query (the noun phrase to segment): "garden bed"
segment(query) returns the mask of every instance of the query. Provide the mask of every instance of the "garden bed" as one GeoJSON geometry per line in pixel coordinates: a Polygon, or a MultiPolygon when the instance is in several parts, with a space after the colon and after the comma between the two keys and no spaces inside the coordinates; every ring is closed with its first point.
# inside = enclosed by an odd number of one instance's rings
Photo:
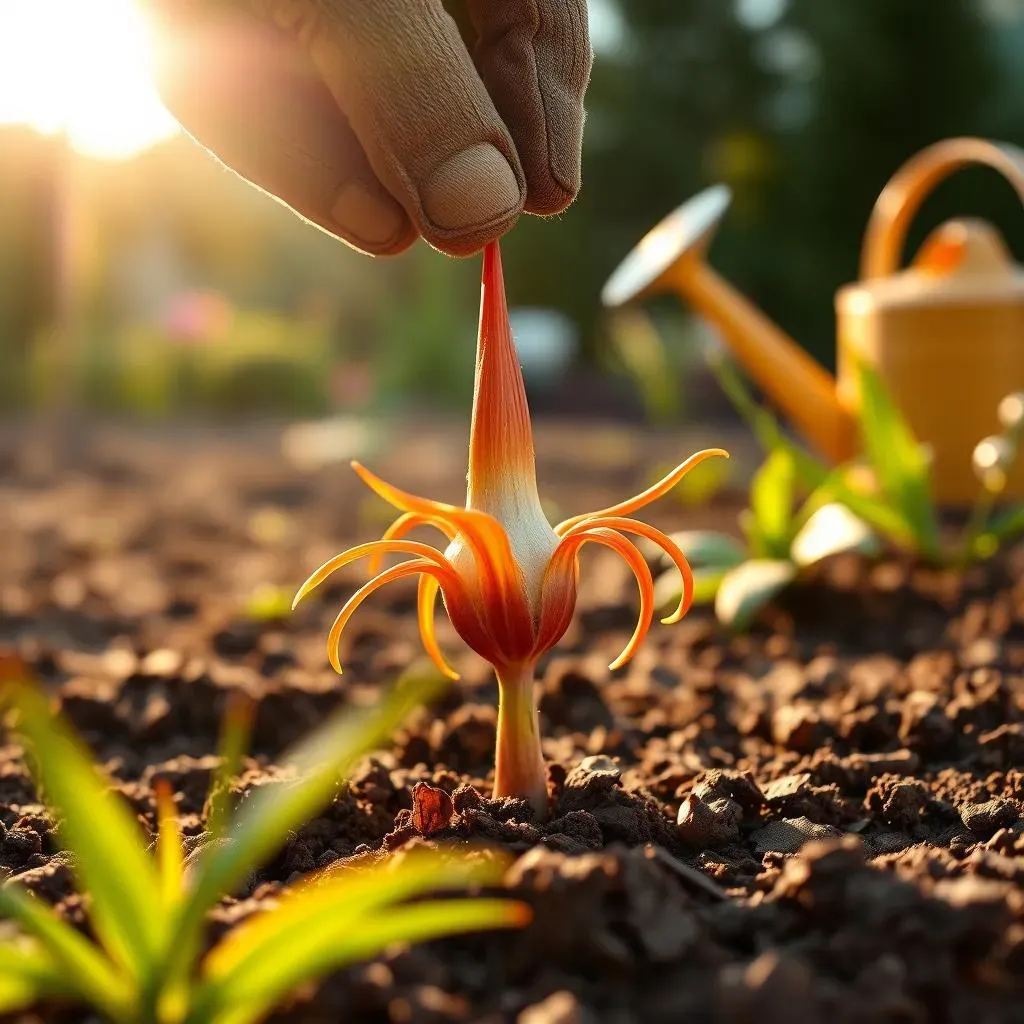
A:
{"type": "MultiPolygon", "coordinates": [[[[960,577],[901,564],[834,559],[784,595],[751,634],[728,639],[708,611],[696,610],[675,627],[656,627],[631,665],[608,673],[635,622],[635,583],[614,556],[590,555],[576,618],[562,644],[541,662],[540,707],[555,804],[551,822],[538,826],[523,805],[488,801],[497,690],[491,674],[438,616],[439,639],[464,678],[360,770],[328,811],[294,836],[280,856],[216,912],[215,929],[228,930],[291,879],[319,867],[389,857],[410,845],[467,839],[504,846],[516,857],[505,882],[535,908],[526,930],[436,942],[342,972],[280,1011],[289,1021],[518,1021],[524,1024],[703,1021],[1016,1021],[1024,1012],[1024,547],[960,577]]],[[[76,469],[50,479],[23,466],[13,441],[1,454],[0,643],[25,657],[151,827],[154,782],[170,779],[187,833],[199,836],[223,708],[233,690],[258,696],[252,755],[238,786],[240,796],[276,777],[275,759],[342,701],[365,702],[402,671],[422,665],[413,587],[390,587],[359,612],[345,636],[342,679],[327,667],[323,640],[341,599],[360,579],[358,567],[340,574],[293,615],[279,615],[281,603],[319,562],[352,543],[376,538],[390,518],[343,465],[300,473],[267,438],[145,440],[115,433],[99,439],[76,469]]],[[[549,431],[537,426],[541,491],[567,515],[636,491],[663,457],[684,456],[707,440],[641,445],[634,436],[597,445],[592,432],[549,431]]],[[[0,748],[0,864],[77,922],[83,907],[15,746],[0,748]]],[[[455,500],[465,467],[463,429],[440,433],[423,430],[373,465],[402,487],[455,500]]],[[[694,510],[659,502],[649,518],[662,528],[732,527],[740,503],[722,500],[694,510]]],[[[20,1019],[86,1020],[86,1012],[52,1010],[20,1019]]]]}

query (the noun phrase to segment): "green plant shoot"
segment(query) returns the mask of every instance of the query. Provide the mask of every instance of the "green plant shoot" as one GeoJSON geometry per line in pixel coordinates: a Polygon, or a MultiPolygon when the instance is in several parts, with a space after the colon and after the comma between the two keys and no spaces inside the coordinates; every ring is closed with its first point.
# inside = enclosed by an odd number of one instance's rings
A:
{"type": "MultiPolygon", "coordinates": [[[[391,944],[419,941],[461,932],[521,925],[528,916],[523,905],[504,899],[411,899],[442,890],[497,883],[505,866],[495,857],[458,858],[437,853],[393,858],[387,867],[315,873],[236,928],[208,954],[201,953],[206,912],[280,848],[288,835],[330,802],[342,773],[392,732],[428,694],[423,682],[398,686],[376,707],[333,717],[295,749],[288,761],[295,766],[295,780],[259,790],[230,823],[223,804],[211,799],[216,828],[227,841],[209,844],[188,872],[170,788],[158,789],[158,834],[154,856],[136,818],[95,767],[78,739],[38,690],[24,680],[10,680],[3,695],[32,761],[39,788],[57,816],[61,838],[72,855],[79,887],[90,896],[88,914],[97,940],[91,941],[14,881],[0,888],[0,912],[9,919],[0,954],[0,1013],[15,1012],[47,998],[84,1003],[115,1024],[250,1024],[261,1019],[301,985],[353,961],[372,956],[391,944]]],[[[244,708],[229,715],[223,739],[222,792],[226,772],[237,768],[248,732],[250,714],[244,708]]]]}
{"type": "MultiPolygon", "coordinates": [[[[735,368],[716,352],[708,360],[723,389],[749,425],[775,465],[768,477],[782,473],[780,452],[786,452],[789,473],[812,493],[811,504],[837,503],[894,547],[937,565],[962,565],[990,557],[1008,540],[1024,531],[1024,506],[1018,505],[996,511],[996,503],[1005,488],[1008,472],[1017,457],[1024,428],[1024,395],[1010,394],[999,406],[999,417],[1003,432],[980,441],[974,456],[975,471],[980,481],[979,494],[961,537],[951,545],[942,543],[939,512],[932,497],[930,462],[927,448],[919,443],[876,370],[861,360],[855,369],[861,398],[858,424],[864,453],[864,462],[829,469],[788,438],[770,412],[758,404],[735,368]],[[863,484],[865,470],[871,479],[870,487],[863,484]]],[[[767,496],[759,499],[756,485],[751,495],[751,511],[743,518],[744,528],[750,538],[748,526],[756,505],[771,501],[770,495],[780,491],[781,483],[771,485],[761,480],[767,496]]],[[[751,546],[754,554],[764,545],[772,532],[760,530],[751,546]]]]}

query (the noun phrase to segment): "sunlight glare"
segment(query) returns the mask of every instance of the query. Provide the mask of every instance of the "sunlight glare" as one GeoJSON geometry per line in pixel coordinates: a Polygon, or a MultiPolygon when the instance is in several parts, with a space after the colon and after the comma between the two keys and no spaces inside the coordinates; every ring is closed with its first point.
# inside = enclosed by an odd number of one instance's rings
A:
{"type": "Polygon", "coordinates": [[[125,159],[174,134],[178,126],[159,101],[149,73],[144,22],[133,0],[1,0],[0,5],[0,124],[25,124],[45,134],[66,132],[70,146],[84,155],[104,159],[125,159]]]}

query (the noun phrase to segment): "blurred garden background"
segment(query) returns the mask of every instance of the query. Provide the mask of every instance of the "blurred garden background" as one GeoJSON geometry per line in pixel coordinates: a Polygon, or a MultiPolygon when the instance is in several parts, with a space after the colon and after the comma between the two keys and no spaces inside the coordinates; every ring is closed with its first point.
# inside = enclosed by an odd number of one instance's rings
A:
{"type": "MultiPolygon", "coordinates": [[[[0,403],[8,417],[61,404],[116,418],[276,419],[417,410],[469,414],[479,262],[449,260],[421,244],[398,259],[376,262],[347,250],[226,171],[177,130],[147,86],[139,20],[129,0],[4,0],[0,8],[0,403]]],[[[710,183],[729,183],[735,198],[710,256],[713,264],[828,365],[833,357],[833,292],[856,275],[862,233],[876,195],[905,158],[942,137],[969,133],[1024,144],[1024,0],[591,0],[595,62],[589,97],[582,197],[564,216],[547,222],[526,216],[504,243],[506,277],[523,358],[537,411],[676,422],[725,408],[702,367],[700,330],[674,302],[652,306],[665,348],[617,328],[598,302],[603,281],[638,239],[667,212],[710,183]]],[[[1018,255],[1024,251],[1024,216],[1012,189],[987,170],[969,170],[939,188],[914,226],[912,247],[943,218],[964,212],[994,220],[1018,255]]]]}

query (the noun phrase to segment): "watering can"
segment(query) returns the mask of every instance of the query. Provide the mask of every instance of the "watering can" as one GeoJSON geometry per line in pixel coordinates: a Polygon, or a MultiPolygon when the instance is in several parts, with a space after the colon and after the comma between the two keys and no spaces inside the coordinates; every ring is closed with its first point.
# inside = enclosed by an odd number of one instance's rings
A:
{"type": "MultiPolygon", "coordinates": [[[[674,291],[716,326],[728,348],[809,444],[832,463],[842,463],[858,455],[856,366],[860,359],[876,369],[919,441],[931,446],[934,498],[947,505],[963,506],[975,498],[979,486],[972,467],[972,452],[980,440],[999,431],[997,404],[1010,392],[1024,389],[1024,269],[1015,264],[998,232],[989,223],[967,219],[948,220],[929,236],[907,269],[899,269],[907,227],[928,193],[952,172],[968,164],[985,164],[1003,173],[1024,201],[1024,149],[971,137],[944,140],[916,154],[896,173],[880,194],[868,223],[861,258],[861,281],[842,287],[836,295],[838,375],[836,379],[704,261],[713,232],[730,204],[730,190],[721,184],[705,190],[665,218],[626,257],[603,288],[602,299],[609,307],[664,291],[674,291]]],[[[1024,497],[1024,465],[1011,471],[1005,496],[1024,497]]]]}

